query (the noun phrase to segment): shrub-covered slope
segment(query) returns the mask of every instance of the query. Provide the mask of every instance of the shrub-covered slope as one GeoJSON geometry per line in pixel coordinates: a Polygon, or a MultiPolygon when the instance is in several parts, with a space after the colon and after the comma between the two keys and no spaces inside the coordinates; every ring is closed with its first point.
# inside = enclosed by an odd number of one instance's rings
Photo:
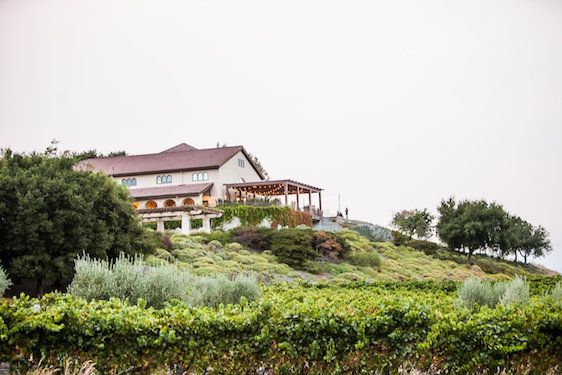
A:
{"type": "MultiPolygon", "coordinates": [[[[276,243],[275,232],[265,229],[234,232],[215,232],[209,235],[196,235],[188,236],[175,234],[171,235],[168,250],[160,249],[155,254],[147,256],[146,260],[150,265],[165,262],[172,263],[197,275],[234,274],[250,272],[257,273],[263,281],[322,280],[348,281],[365,280],[381,281],[402,280],[461,280],[471,276],[504,279],[517,275],[530,276],[543,273],[540,269],[533,266],[501,260],[486,256],[476,256],[473,265],[466,264],[466,258],[461,254],[441,248],[419,250],[407,245],[398,246],[390,242],[374,243],[354,231],[346,230],[336,235],[328,234],[326,238],[322,232],[309,231],[313,242],[323,241],[314,260],[302,260],[301,264],[282,258],[292,251],[280,252],[276,243]]],[[[289,241],[287,246],[291,247],[290,240],[299,230],[293,229],[283,235],[283,241],[289,241]]],[[[301,241],[303,236],[299,235],[297,241],[301,241]]],[[[300,252],[300,248],[295,248],[294,252],[300,252]]]]}

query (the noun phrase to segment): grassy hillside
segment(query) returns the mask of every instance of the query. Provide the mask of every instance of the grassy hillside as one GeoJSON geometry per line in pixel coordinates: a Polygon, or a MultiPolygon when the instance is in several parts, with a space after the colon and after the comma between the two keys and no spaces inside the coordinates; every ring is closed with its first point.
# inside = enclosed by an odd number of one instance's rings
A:
{"type": "Polygon", "coordinates": [[[461,280],[471,276],[485,277],[496,279],[507,279],[514,275],[523,275],[528,276],[544,274],[544,271],[533,266],[501,260],[482,255],[477,256],[473,265],[466,264],[466,258],[461,254],[442,248],[425,252],[408,246],[397,246],[389,242],[375,243],[353,231],[347,230],[338,234],[350,249],[349,254],[337,260],[323,258],[316,261],[305,271],[295,269],[282,262],[268,249],[251,250],[238,243],[232,241],[231,237],[220,232],[209,235],[171,235],[168,250],[160,249],[154,254],[146,257],[147,264],[170,262],[197,275],[232,274],[251,272],[257,273],[263,281],[329,280],[338,281],[353,281],[366,280],[379,281],[402,280],[461,280]],[[364,266],[355,255],[378,254],[381,266],[364,266]]]}

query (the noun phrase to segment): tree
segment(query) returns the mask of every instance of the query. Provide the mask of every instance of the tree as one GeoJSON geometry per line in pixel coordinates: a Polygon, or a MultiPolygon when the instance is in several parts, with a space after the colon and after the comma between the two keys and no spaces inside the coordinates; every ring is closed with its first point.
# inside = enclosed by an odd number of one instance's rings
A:
{"type": "Polygon", "coordinates": [[[251,160],[260,173],[263,175],[266,180],[269,180],[270,177],[268,172],[267,171],[263,166],[260,160],[255,155],[251,154],[249,154],[251,160]]]}
{"type": "Polygon", "coordinates": [[[109,178],[100,174],[73,170],[76,159],[65,156],[55,156],[56,148],[47,150],[46,154],[17,154],[5,149],[0,154],[0,248],[0,260],[12,278],[36,281],[37,291],[41,295],[46,285],[62,286],[71,279],[74,259],[79,255],[85,253],[97,258],[117,257],[120,252],[128,254],[143,250],[143,230],[134,216],[128,191],[109,178]]]}
{"type": "Polygon", "coordinates": [[[403,210],[395,213],[391,224],[401,232],[409,236],[410,238],[415,235],[420,239],[429,237],[432,232],[432,223],[435,217],[425,209],[421,210],[416,209],[414,210],[403,210]]]}
{"type": "Polygon", "coordinates": [[[437,233],[441,240],[454,250],[467,250],[468,254],[467,262],[472,263],[472,256],[475,251],[489,249],[498,249],[501,245],[503,231],[505,230],[507,214],[501,205],[494,203],[488,204],[485,200],[473,201],[464,200],[457,204],[453,197],[448,200],[442,202],[438,209],[440,216],[437,226],[437,233]]]}

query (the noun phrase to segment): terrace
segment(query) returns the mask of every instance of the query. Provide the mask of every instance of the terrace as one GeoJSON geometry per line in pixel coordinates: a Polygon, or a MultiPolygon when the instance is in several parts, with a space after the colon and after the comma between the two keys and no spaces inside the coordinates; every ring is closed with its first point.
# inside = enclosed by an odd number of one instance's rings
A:
{"type": "Polygon", "coordinates": [[[322,207],[322,200],[321,193],[323,189],[306,184],[287,179],[281,180],[266,181],[225,184],[227,195],[227,202],[246,204],[251,204],[257,197],[261,197],[275,204],[283,204],[289,206],[289,198],[294,197],[292,204],[293,208],[298,211],[306,211],[311,213],[313,220],[319,221],[323,216],[322,207]]]}

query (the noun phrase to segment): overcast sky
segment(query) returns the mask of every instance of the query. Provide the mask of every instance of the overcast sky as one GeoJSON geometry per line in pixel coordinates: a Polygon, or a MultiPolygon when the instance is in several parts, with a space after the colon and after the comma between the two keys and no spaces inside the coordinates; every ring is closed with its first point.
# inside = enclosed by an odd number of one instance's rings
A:
{"type": "Polygon", "coordinates": [[[325,206],[336,210],[338,192],[344,207],[349,207],[351,217],[387,226],[394,210],[426,207],[434,211],[442,198],[450,197],[495,200],[532,223],[544,225],[551,234],[555,251],[539,262],[562,272],[562,0],[488,0],[242,1],[0,0],[0,146],[22,151],[44,149],[52,138],[59,139],[63,149],[125,150],[130,154],[156,152],[182,142],[201,148],[214,146],[217,141],[242,146],[259,157],[273,178],[290,178],[325,188],[325,206]]]}

